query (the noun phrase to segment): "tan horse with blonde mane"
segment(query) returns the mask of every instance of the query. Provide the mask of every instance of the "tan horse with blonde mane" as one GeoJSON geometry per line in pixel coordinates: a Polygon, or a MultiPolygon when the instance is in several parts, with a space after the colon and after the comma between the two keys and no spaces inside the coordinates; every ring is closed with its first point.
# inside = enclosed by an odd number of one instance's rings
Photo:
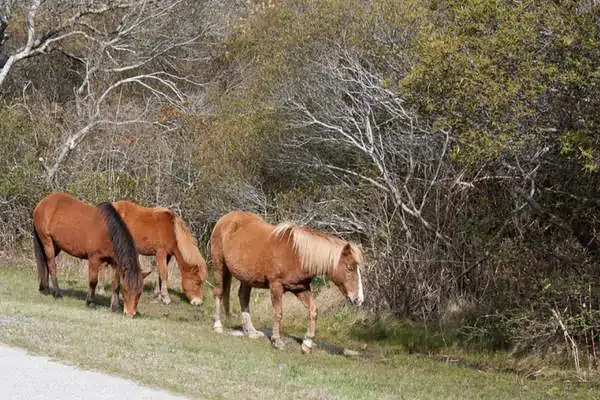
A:
{"type": "Polygon", "coordinates": [[[234,211],[220,218],[213,230],[211,237],[212,260],[216,279],[216,285],[213,291],[215,298],[214,322],[213,329],[218,332],[224,331],[220,319],[221,301],[228,316],[231,279],[232,276],[240,281],[239,296],[242,314],[243,331],[248,337],[255,338],[263,335],[253,327],[248,306],[252,287],[270,289],[274,316],[271,342],[275,348],[282,349],[286,347],[280,337],[280,324],[282,317],[282,297],[285,291],[291,291],[308,308],[309,316],[308,329],[302,343],[302,351],[306,353],[311,351],[316,328],[317,308],[311,292],[311,282],[313,277],[319,275],[327,275],[354,304],[361,305],[364,299],[360,270],[362,262],[362,253],[356,245],[336,237],[316,232],[308,228],[289,223],[284,223],[274,226],[264,221],[261,217],[248,212],[234,211]]]}
{"type": "Polygon", "coordinates": [[[122,287],[124,306],[124,313],[129,316],[134,316],[137,311],[137,304],[142,293],[144,275],[140,269],[133,239],[121,217],[110,203],[102,203],[96,207],[81,201],[67,193],[52,193],[38,203],[33,211],[34,233],[34,246],[37,264],[40,291],[45,292],[49,290],[48,276],[51,277],[54,297],[61,297],[56,271],[56,257],[61,250],[75,257],[88,260],[88,273],[89,287],[86,299],[88,306],[95,307],[94,299],[99,267],[104,263],[111,264],[114,268],[111,305],[112,311],[119,311],[119,291],[122,287]]]}
{"type": "Polygon", "coordinates": [[[192,305],[200,305],[203,301],[203,283],[207,278],[207,268],[206,263],[198,248],[196,239],[184,221],[167,208],[148,208],[129,201],[122,200],[111,203],[126,224],[133,237],[138,254],[156,257],[159,272],[159,276],[156,288],[160,301],[168,305],[171,301],[168,291],[168,263],[174,255],[180,268],[183,291],[192,305]]]}

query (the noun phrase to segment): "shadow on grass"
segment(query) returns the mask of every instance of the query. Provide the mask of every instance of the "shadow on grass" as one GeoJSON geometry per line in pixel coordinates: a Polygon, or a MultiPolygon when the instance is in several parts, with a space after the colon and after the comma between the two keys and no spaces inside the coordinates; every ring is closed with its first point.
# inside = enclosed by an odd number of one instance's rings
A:
{"type": "MultiPolygon", "coordinates": [[[[176,297],[183,302],[188,302],[187,298],[184,293],[178,290],[170,288],[168,288],[168,292],[170,296],[176,297]]],[[[153,283],[146,283],[145,282],[143,291],[146,293],[150,293],[152,298],[156,298],[157,296],[155,293],[155,284],[153,283]]]]}
{"type": "MultiPolygon", "coordinates": [[[[105,285],[103,288],[104,292],[98,293],[99,287],[97,289],[94,299],[95,306],[110,308],[111,304],[111,297],[112,289],[111,285],[105,285]]],[[[87,290],[79,289],[72,287],[62,287],[61,292],[62,296],[73,298],[85,302],[87,298],[87,290]]],[[[152,294],[154,289],[152,284],[144,284],[143,292],[152,294]]],[[[179,292],[169,290],[170,293],[179,297],[185,298],[185,295],[178,293],[179,292]]],[[[69,280],[64,283],[70,286],[76,286],[77,281],[69,280]]],[[[122,294],[119,295],[121,306],[122,304],[122,294]]],[[[45,295],[51,296],[51,292],[46,292],[45,295]]]]}
{"type": "Polygon", "coordinates": [[[169,294],[178,298],[183,302],[188,302],[188,300],[186,296],[183,292],[172,289],[168,289],[169,294]]]}
{"type": "MultiPolygon", "coordinates": [[[[81,300],[84,302],[86,301],[87,291],[71,288],[61,288],[61,292],[62,296],[76,299],[81,300]]],[[[109,308],[110,306],[110,297],[103,295],[96,294],[94,301],[97,307],[98,306],[109,308]]],[[[53,295],[46,293],[47,296],[51,297],[53,295]]]]}
{"type": "MultiPolygon", "coordinates": [[[[314,348],[317,349],[322,350],[332,355],[348,355],[349,349],[339,346],[315,340],[314,343],[314,348]]],[[[301,345],[304,338],[297,335],[281,333],[281,338],[287,345],[294,344],[301,345]]],[[[232,336],[241,337],[245,337],[241,325],[237,325],[226,331],[226,333],[232,336]]],[[[272,334],[272,330],[267,328],[259,328],[258,331],[264,334],[264,339],[270,340],[272,334]]],[[[351,355],[359,355],[359,352],[356,352],[351,355]]],[[[259,339],[247,339],[250,340],[261,340],[259,339]]]]}

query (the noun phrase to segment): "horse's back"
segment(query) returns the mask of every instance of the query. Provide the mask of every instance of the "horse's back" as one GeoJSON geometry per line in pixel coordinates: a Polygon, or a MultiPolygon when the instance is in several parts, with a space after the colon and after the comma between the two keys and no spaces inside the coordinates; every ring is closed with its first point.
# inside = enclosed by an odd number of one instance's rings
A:
{"type": "Polygon", "coordinates": [[[33,213],[34,226],[39,235],[49,237],[59,248],[76,257],[86,258],[94,247],[100,247],[99,241],[105,243],[108,239],[108,232],[103,219],[97,208],[76,198],[70,194],[58,192],[50,194],[41,200],[36,206],[33,213]]]}
{"type": "Polygon", "coordinates": [[[42,228],[47,225],[51,225],[53,220],[57,218],[61,219],[65,216],[72,215],[73,219],[83,216],[87,216],[93,214],[97,217],[96,212],[94,207],[81,201],[68,193],[56,192],[48,195],[38,202],[33,212],[34,226],[42,228]]]}
{"type": "Polygon", "coordinates": [[[121,200],[112,203],[115,208],[127,225],[129,230],[135,241],[138,252],[145,255],[154,255],[157,249],[163,248],[170,253],[177,245],[174,229],[174,214],[170,209],[159,207],[153,208],[147,207],[125,200],[121,200]]]}
{"type": "Polygon", "coordinates": [[[213,230],[212,236],[219,235],[222,241],[229,241],[230,238],[234,236],[245,236],[247,235],[256,237],[267,241],[273,230],[273,226],[257,215],[246,211],[232,211],[219,219],[213,230]]]}
{"type": "Polygon", "coordinates": [[[256,287],[267,287],[270,281],[283,278],[295,265],[292,247],[273,235],[274,226],[266,222],[258,215],[241,211],[234,211],[222,217],[217,223],[211,237],[211,245],[213,249],[213,256],[221,257],[228,270],[239,280],[247,282],[256,287]]]}

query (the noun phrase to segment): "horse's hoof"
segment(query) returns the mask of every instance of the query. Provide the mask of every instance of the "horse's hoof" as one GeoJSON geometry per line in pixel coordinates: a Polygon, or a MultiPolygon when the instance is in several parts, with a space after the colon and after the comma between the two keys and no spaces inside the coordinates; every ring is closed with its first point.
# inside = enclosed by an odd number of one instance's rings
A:
{"type": "Polygon", "coordinates": [[[266,335],[262,332],[257,330],[253,330],[246,333],[246,336],[251,339],[258,339],[263,337],[266,335]]]}
{"type": "Polygon", "coordinates": [[[204,300],[197,298],[195,298],[190,301],[191,306],[192,305],[202,305],[203,301],[204,300]]]}
{"type": "Polygon", "coordinates": [[[112,305],[111,307],[111,311],[116,313],[119,312],[120,312],[120,307],[117,305],[112,305]]]}
{"type": "Polygon", "coordinates": [[[310,354],[312,350],[314,344],[313,344],[312,340],[308,339],[304,339],[306,340],[303,340],[301,348],[303,354],[310,354]]]}
{"type": "Polygon", "coordinates": [[[160,302],[165,305],[169,305],[171,302],[171,298],[169,296],[161,295],[159,297],[160,302]]]}
{"type": "Polygon", "coordinates": [[[213,331],[217,333],[222,334],[224,332],[223,327],[220,321],[218,321],[213,324],[213,331]]]}
{"type": "Polygon", "coordinates": [[[93,309],[96,309],[96,304],[93,302],[87,302],[87,306],[93,309]]]}
{"type": "Polygon", "coordinates": [[[271,342],[274,348],[280,350],[284,350],[286,346],[284,342],[279,338],[275,338],[274,340],[272,337],[271,342]]]}

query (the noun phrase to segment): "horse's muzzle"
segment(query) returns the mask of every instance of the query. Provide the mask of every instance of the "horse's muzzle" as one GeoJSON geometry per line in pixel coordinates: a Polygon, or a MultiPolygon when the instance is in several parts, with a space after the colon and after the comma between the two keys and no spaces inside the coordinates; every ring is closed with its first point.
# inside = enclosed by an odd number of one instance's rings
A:
{"type": "Polygon", "coordinates": [[[348,297],[348,298],[353,305],[357,306],[361,306],[363,304],[364,300],[365,299],[359,296],[355,296],[357,297],[348,297]]]}

